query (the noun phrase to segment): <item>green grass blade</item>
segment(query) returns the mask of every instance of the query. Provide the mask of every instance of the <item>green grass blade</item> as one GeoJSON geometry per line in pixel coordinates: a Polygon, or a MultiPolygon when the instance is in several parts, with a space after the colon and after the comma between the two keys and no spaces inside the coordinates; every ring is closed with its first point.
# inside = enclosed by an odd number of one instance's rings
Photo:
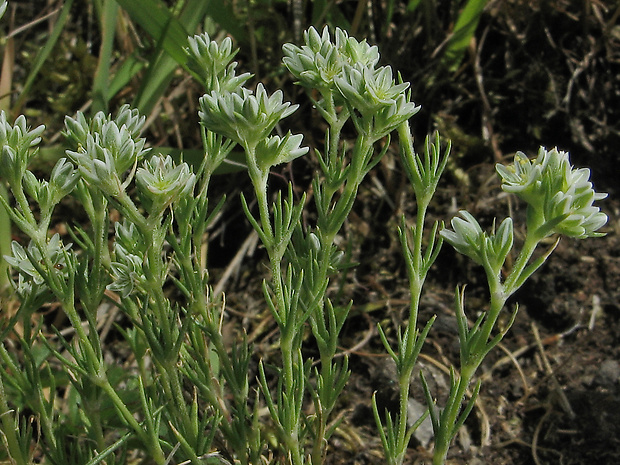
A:
{"type": "Polygon", "coordinates": [[[91,108],[91,112],[93,115],[99,111],[108,112],[108,105],[110,96],[109,87],[110,66],[114,43],[118,5],[115,0],[105,0],[103,7],[103,11],[101,21],[101,44],[98,63],[94,79],[92,91],[92,96],[93,102],[91,108]]]}
{"type": "Polygon", "coordinates": [[[318,25],[324,21],[324,18],[327,12],[327,8],[328,8],[326,0],[314,0],[312,3],[312,24],[318,25]]]}
{"type": "Polygon", "coordinates": [[[233,2],[213,1],[209,4],[208,16],[224,30],[231,34],[237,41],[242,42],[246,41],[247,37],[247,33],[243,21],[239,21],[238,17],[233,9],[233,2]]]}
{"type": "Polygon", "coordinates": [[[190,0],[185,4],[178,17],[174,16],[162,2],[149,0],[135,0],[131,1],[123,0],[117,0],[126,10],[134,21],[146,30],[154,38],[158,50],[149,64],[147,72],[133,102],[134,107],[138,108],[142,114],[148,114],[153,108],[161,97],[171,80],[175,69],[180,65],[187,69],[186,65],[187,57],[184,50],[187,45],[187,37],[194,32],[199,22],[204,19],[209,7],[210,2],[202,0],[190,0]]]}
{"type": "Polygon", "coordinates": [[[109,446],[100,453],[91,459],[86,465],[96,465],[102,462],[111,454],[131,438],[132,438],[133,434],[132,432],[128,432],[115,442],[109,446]]]}
{"type": "MultiPolygon", "coordinates": [[[[0,72],[0,110],[10,115],[11,88],[12,90],[15,51],[13,38],[9,38],[4,45],[4,55],[2,58],[2,68],[0,72]]],[[[8,269],[8,265],[4,258],[4,255],[11,255],[11,219],[4,206],[0,205],[0,292],[3,292],[9,284],[9,279],[7,273],[8,269]]],[[[0,196],[4,198],[8,204],[9,198],[4,182],[0,180],[0,196]]],[[[4,14],[7,5],[5,1],[0,4],[0,18],[4,14]]],[[[0,307],[0,311],[5,310],[0,307]]],[[[3,388],[0,384],[0,390],[3,388]]]]}
{"type": "Polygon", "coordinates": [[[140,71],[144,68],[146,64],[144,60],[134,53],[128,57],[119,67],[109,82],[108,91],[108,95],[113,96],[115,95],[128,85],[129,81],[140,71]]]}
{"type": "Polygon", "coordinates": [[[52,31],[44,46],[40,50],[37,54],[33,62],[33,64],[20,95],[15,104],[13,112],[15,114],[19,114],[22,106],[28,95],[30,88],[34,83],[44,63],[49,56],[59,37],[67,21],[73,0],[67,0],[64,4],[52,31]]]}
{"type": "Polygon", "coordinates": [[[465,53],[465,51],[478,26],[479,20],[483,10],[489,0],[469,0],[459,16],[453,30],[452,35],[448,41],[444,54],[444,63],[451,71],[455,71],[460,64],[465,53]]]}
{"type": "Polygon", "coordinates": [[[421,2],[421,0],[410,0],[407,6],[407,11],[411,12],[416,10],[419,5],[421,2]]]}
{"type": "MultiPolygon", "coordinates": [[[[143,114],[148,114],[159,100],[172,79],[175,70],[179,64],[185,67],[187,58],[183,52],[183,62],[179,63],[169,55],[161,51],[153,64],[149,65],[147,76],[137,94],[134,104],[143,114]]],[[[179,23],[183,25],[184,29],[191,33],[195,31],[198,24],[204,17],[210,3],[203,0],[189,0],[178,16],[179,23]]],[[[187,36],[186,38],[183,47],[187,47],[187,36]]],[[[165,40],[165,37],[160,40],[165,40]]]]}
{"type": "Polygon", "coordinates": [[[189,1],[184,9],[181,20],[176,18],[171,12],[163,1],[157,0],[116,0],[121,7],[126,10],[130,17],[144,29],[158,43],[158,47],[167,53],[179,64],[184,66],[187,59],[184,49],[187,45],[187,39],[191,32],[189,26],[197,24],[203,16],[209,5],[210,1],[189,1]],[[184,25],[182,21],[183,17],[187,21],[184,25]]]}
{"type": "Polygon", "coordinates": [[[165,91],[173,77],[174,71],[178,66],[178,63],[167,54],[163,53],[154,58],[149,65],[141,85],[137,92],[132,104],[133,107],[138,109],[141,114],[149,115],[165,91]]]}

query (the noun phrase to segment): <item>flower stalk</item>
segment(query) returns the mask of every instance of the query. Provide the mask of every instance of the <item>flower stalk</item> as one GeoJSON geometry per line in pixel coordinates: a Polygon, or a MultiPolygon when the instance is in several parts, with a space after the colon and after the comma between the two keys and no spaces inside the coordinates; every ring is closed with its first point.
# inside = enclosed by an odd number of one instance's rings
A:
{"type": "Polygon", "coordinates": [[[513,227],[511,218],[504,220],[498,228],[490,234],[485,233],[472,215],[464,211],[451,221],[453,230],[443,229],[439,234],[459,252],[467,256],[485,269],[490,296],[490,308],[469,328],[465,313],[464,290],[457,290],[455,300],[461,352],[460,363],[460,375],[453,375],[449,397],[445,407],[439,416],[432,412],[435,404],[426,387],[426,392],[436,437],[433,464],[438,465],[445,463],[450,443],[469,414],[480,388],[478,383],[468,403],[463,407],[466,391],[484,358],[503,338],[515,320],[518,307],[514,309],[509,324],[493,337],[497,321],[507,301],[545,262],[557,245],[562,235],[579,239],[602,236],[598,231],[607,221],[607,217],[593,202],[605,198],[607,194],[596,193],[589,179],[589,170],[572,168],[568,154],[555,149],[548,151],[541,147],[537,158],[531,162],[523,153],[518,151],[511,166],[497,165],[497,171],[502,179],[502,190],[515,194],[527,203],[526,235],[517,259],[503,281],[502,274],[506,259],[513,249],[513,227]],[[536,259],[531,260],[542,241],[551,235],[557,235],[556,242],[536,259]]]}

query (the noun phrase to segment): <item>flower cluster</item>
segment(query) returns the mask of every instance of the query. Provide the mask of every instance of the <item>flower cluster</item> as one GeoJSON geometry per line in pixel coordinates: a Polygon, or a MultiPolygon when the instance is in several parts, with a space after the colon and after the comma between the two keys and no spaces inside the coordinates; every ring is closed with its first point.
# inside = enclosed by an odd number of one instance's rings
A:
{"type": "Polygon", "coordinates": [[[327,25],[320,34],[312,27],[303,33],[305,44],[301,47],[288,43],[283,45],[284,58],[283,62],[292,74],[298,79],[298,83],[306,87],[323,91],[333,89],[335,78],[341,75],[344,68],[357,65],[373,70],[380,57],[377,46],[371,46],[365,41],[359,42],[338,27],[335,32],[334,42],[333,43],[327,25]]]}
{"type": "Polygon", "coordinates": [[[115,258],[111,265],[111,273],[114,281],[106,286],[109,290],[120,293],[123,298],[127,297],[136,289],[140,289],[143,284],[146,280],[143,266],[144,258],[148,245],[140,233],[135,225],[127,220],[115,223],[115,239],[114,246],[115,258]]]}
{"type": "Polygon", "coordinates": [[[144,290],[142,287],[146,280],[143,268],[143,259],[136,255],[130,253],[121,246],[115,246],[116,258],[118,260],[111,263],[111,271],[114,281],[107,286],[107,289],[114,292],[119,292],[123,298],[127,298],[136,289],[144,290]]]}
{"type": "Polygon", "coordinates": [[[42,211],[52,210],[50,209],[61,201],[60,200],[73,191],[80,178],[78,172],[71,163],[67,162],[67,158],[60,158],[52,170],[49,182],[45,180],[39,180],[31,171],[27,170],[24,174],[24,189],[32,199],[38,203],[42,211]]]}
{"type": "Polygon", "coordinates": [[[475,262],[481,265],[494,275],[499,275],[507,256],[513,245],[513,223],[511,218],[505,218],[495,232],[495,227],[490,235],[483,231],[477,220],[468,211],[460,211],[462,218],[456,217],[451,220],[453,231],[445,229],[440,231],[441,237],[454,247],[458,252],[469,257],[475,262]]]}
{"type": "Polygon", "coordinates": [[[585,168],[577,169],[571,166],[568,153],[555,149],[548,151],[541,146],[537,158],[533,161],[520,151],[516,153],[513,165],[507,166],[497,164],[496,169],[502,179],[502,189],[507,192],[514,193],[528,204],[528,227],[534,230],[538,236],[545,237],[555,233],[563,234],[570,237],[581,238],[601,236],[597,231],[607,223],[608,216],[601,212],[599,207],[592,205],[596,201],[606,198],[608,194],[595,192],[590,181],[590,170],[585,168]]]}
{"type": "Polygon", "coordinates": [[[137,110],[131,110],[128,105],[123,105],[114,119],[102,112],[97,113],[89,123],[82,113],[78,113],[76,119],[65,117],[66,137],[77,145],[77,150],[67,150],[67,155],[78,165],[81,175],[87,182],[99,186],[108,195],[117,196],[130,180],[129,178],[122,184],[121,179],[126,171],[133,167],[150,149],[145,148],[145,139],[138,137],[146,118],[140,116],[137,110]]]}
{"type": "Polygon", "coordinates": [[[256,144],[270,135],[278,122],[292,113],[299,107],[283,101],[283,93],[279,90],[269,96],[263,85],[259,83],[255,93],[245,88],[241,88],[238,92],[215,91],[200,98],[200,108],[199,115],[204,126],[212,131],[223,135],[246,147],[256,148],[256,144]]]}
{"type": "Polygon", "coordinates": [[[267,172],[271,166],[283,163],[287,163],[303,155],[309,151],[308,147],[301,147],[301,143],[303,138],[302,134],[293,135],[289,132],[283,137],[274,135],[260,141],[256,148],[256,162],[259,169],[263,172],[267,172]]]}
{"type": "Polygon", "coordinates": [[[41,135],[45,128],[43,125],[31,130],[27,126],[26,119],[22,114],[18,117],[13,126],[7,121],[5,112],[3,110],[0,114],[0,145],[2,149],[0,156],[0,174],[6,178],[12,184],[18,184],[26,171],[29,161],[32,155],[31,148],[36,147],[41,140],[41,135]]]}
{"type": "Polygon", "coordinates": [[[145,161],[142,167],[138,168],[136,175],[136,184],[141,194],[147,198],[152,202],[151,214],[161,213],[166,208],[184,192],[192,192],[196,179],[187,163],[182,163],[176,166],[170,156],[156,155],[145,161]]]}
{"type": "Polygon", "coordinates": [[[401,82],[396,83],[393,77],[392,68],[388,66],[376,67],[380,57],[376,46],[370,46],[365,41],[359,42],[340,29],[336,29],[334,43],[331,38],[326,26],[320,35],[313,27],[304,33],[305,45],[300,47],[287,43],[283,47],[284,54],[283,63],[304,87],[315,88],[326,98],[332,98],[335,105],[345,104],[363,117],[359,119],[353,111],[354,122],[360,132],[367,132],[374,126],[373,136],[378,139],[393,131],[397,126],[412,117],[421,108],[410,101],[410,95],[406,92],[410,84],[401,82]]]}
{"type": "Polygon", "coordinates": [[[236,77],[235,71],[237,63],[231,61],[236,53],[229,38],[224,39],[221,44],[211,40],[207,34],[190,38],[187,52],[190,58],[190,66],[202,76],[208,91],[199,101],[200,106],[199,115],[202,125],[208,130],[227,138],[243,147],[248,157],[248,165],[253,165],[264,174],[274,165],[287,162],[305,153],[307,149],[300,147],[302,137],[288,134],[284,138],[271,135],[275,127],[281,120],[294,112],[299,107],[283,101],[283,92],[278,90],[270,96],[260,82],[254,92],[243,86],[250,76],[247,72],[236,77]]]}
{"type": "Polygon", "coordinates": [[[232,61],[238,50],[233,50],[231,38],[227,37],[219,44],[215,41],[211,40],[207,33],[206,33],[189,38],[189,47],[185,50],[189,58],[189,67],[198,74],[203,81],[203,83],[208,91],[234,92],[243,86],[251,76],[248,72],[237,76],[236,71],[237,63],[232,61]]]}
{"type": "Polygon", "coordinates": [[[55,233],[52,237],[45,245],[44,251],[37,247],[34,241],[30,241],[29,245],[25,248],[14,240],[11,245],[12,255],[5,255],[4,258],[8,264],[18,270],[20,279],[19,280],[17,290],[20,294],[24,295],[31,291],[33,285],[40,286],[45,283],[45,275],[49,272],[66,276],[67,272],[66,265],[66,260],[67,254],[72,246],[71,243],[63,245],[59,234],[55,233]],[[51,263],[52,269],[46,270],[47,263],[51,263]]]}

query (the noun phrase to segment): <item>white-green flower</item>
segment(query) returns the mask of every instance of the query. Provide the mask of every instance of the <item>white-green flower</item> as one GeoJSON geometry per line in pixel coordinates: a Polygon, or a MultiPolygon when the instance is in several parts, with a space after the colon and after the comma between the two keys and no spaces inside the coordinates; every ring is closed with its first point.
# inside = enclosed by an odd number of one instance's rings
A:
{"type": "Polygon", "coordinates": [[[405,91],[409,87],[408,83],[395,84],[391,67],[385,66],[377,69],[373,69],[363,65],[358,64],[344,69],[342,74],[334,79],[336,86],[348,104],[360,112],[364,116],[372,116],[379,111],[395,104],[399,96],[403,96],[405,91]]]}
{"type": "Polygon", "coordinates": [[[497,229],[488,234],[482,230],[477,220],[468,211],[459,211],[462,217],[454,217],[451,221],[453,231],[446,229],[441,229],[440,234],[443,239],[454,247],[456,251],[469,257],[477,263],[484,266],[492,275],[498,275],[503,267],[505,260],[513,245],[513,224],[511,218],[506,218],[497,229]]]}
{"type": "Polygon", "coordinates": [[[325,27],[321,36],[313,27],[304,33],[305,45],[301,47],[288,43],[283,45],[283,63],[296,78],[298,83],[305,87],[326,90],[332,87],[334,77],[340,73],[344,64],[343,59],[335,45],[331,43],[328,28],[325,27]]]}
{"type": "Polygon", "coordinates": [[[117,222],[114,224],[115,232],[115,247],[122,247],[123,251],[130,251],[135,255],[144,255],[148,247],[147,243],[135,224],[125,219],[121,222],[117,222]]]}
{"type": "Polygon", "coordinates": [[[399,125],[408,120],[420,110],[421,106],[416,104],[409,99],[408,95],[402,93],[395,98],[393,102],[386,106],[378,110],[374,116],[374,134],[375,138],[381,138],[395,130],[399,125]]]}
{"type": "Polygon", "coordinates": [[[124,104],[114,119],[109,115],[99,112],[90,120],[86,119],[82,113],[78,112],[76,118],[65,117],[66,137],[75,144],[76,150],[66,150],[67,155],[76,163],[81,174],[88,182],[99,186],[110,195],[118,195],[122,187],[121,180],[125,174],[129,170],[151,150],[145,147],[146,140],[139,137],[145,118],[136,110],[124,104]]]}
{"type": "Polygon", "coordinates": [[[185,51],[190,59],[189,66],[201,76],[209,93],[213,90],[235,92],[252,76],[248,73],[237,76],[235,71],[237,63],[232,61],[238,50],[233,50],[232,41],[228,36],[221,43],[211,40],[207,32],[196,36],[188,38],[189,46],[185,51]]]}
{"type": "Polygon", "coordinates": [[[303,155],[309,151],[308,147],[301,147],[301,143],[303,138],[301,134],[297,135],[293,135],[289,132],[283,138],[275,135],[262,140],[258,144],[255,151],[256,163],[260,170],[266,173],[273,166],[284,163],[287,163],[303,155]]]}
{"type": "Polygon", "coordinates": [[[191,171],[186,162],[175,166],[173,159],[169,156],[156,155],[144,162],[143,167],[138,168],[136,175],[136,184],[141,193],[152,200],[160,211],[177,199],[181,192],[188,189],[192,189],[196,180],[196,176],[191,171]]]}
{"type": "Polygon", "coordinates": [[[85,181],[100,188],[103,192],[112,197],[118,196],[123,189],[117,168],[115,159],[110,151],[98,144],[92,135],[88,133],[87,138],[86,147],[81,147],[76,151],[66,151],[69,156],[76,164],[80,173],[85,181]]]}
{"type": "Polygon", "coordinates": [[[596,232],[607,223],[608,217],[593,203],[608,196],[604,193],[596,193],[590,181],[590,169],[577,169],[571,166],[568,153],[555,149],[548,151],[542,146],[535,161],[530,160],[521,152],[517,152],[513,164],[507,167],[500,164],[495,166],[502,180],[502,189],[507,192],[514,193],[528,204],[528,227],[533,228],[536,235],[543,237],[556,233],[578,238],[595,237],[603,234],[596,232]]]}
{"type": "Polygon", "coordinates": [[[111,264],[111,274],[114,281],[106,286],[108,290],[120,293],[123,298],[126,298],[133,293],[135,289],[143,290],[142,286],[146,281],[143,266],[143,259],[136,255],[127,251],[118,241],[115,245],[115,251],[116,259],[111,264]]]}
{"type": "Polygon", "coordinates": [[[46,210],[50,209],[60,201],[60,200],[73,191],[80,178],[79,173],[69,161],[65,158],[60,158],[52,170],[49,182],[45,180],[38,180],[34,174],[28,170],[24,173],[24,189],[39,205],[42,210],[46,210]]]}
{"type": "Polygon", "coordinates": [[[66,262],[66,254],[72,246],[72,244],[63,245],[61,240],[59,234],[54,234],[46,244],[46,250],[43,252],[51,264],[51,269],[46,269],[46,261],[40,249],[31,240],[26,250],[22,245],[15,241],[11,243],[12,256],[5,255],[4,257],[8,264],[15,268],[23,277],[24,281],[31,281],[38,285],[43,284],[46,280],[39,270],[43,271],[43,273],[50,273],[67,275],[66,262]]]}
{"type": "Polygon", "coordinates": [[[340,53],[344,56],[349,64],[358,64],[370,68],[374,68],[379,61],[380,57],[379,51],[377,46],[368,44],[366,40],[359,41],[353,37],[350,37],[347,32],[339,28],[336,28],[335,35],[336,42],[335,44],[340,53]]]}
{"type": "Polygon", "coordinates": [[[242,87],[239,92],[225,92],[214,91],[201,97],[199,114],[202,124],[208,129],[231,139],[245,147],[255,147],[257,143],[270,135],[278,122],[291,114],[299,107],[283,101],[283,93],[279,89],[269,97],[263,85],[259,83],[255,93],[242,87]]]}
{"type": "Polygon", "coordinates": [[[101,134],[106,124],[113,122],[118,128],[125,127],[133,139],[137,142],[141,131],[144,125],[146,118],[140,115],[138,109],[132,109],[128,104],[124,104],[118,111],[114,119],[112,116],[101,111],[96,113],[94,117],[87,120],[85,116],[82,112],[78,112],[75,118],[65,116],[65,136],[76,145],[86,145],[87,134],[101,134]]]}
{"type": "Polygon", "coordinates": [[[283,49],[284,56],[283,62],[292,74],[298,79],[298,83],[306,87],[315,88],[322,92],[334,88],[334,79],[342,73],[345,68],[356,64],[373,69],[380,57],[377,46],[371,46],[364,41],[359,42],[355,38],[349,37],[346,31],[337,28],[334,35],[335,41],[331,37],[327,25],[320,34],[313,26],[304,32],[304,45],[300,47],[293,44],[284,44],[283,49]]]}
{"type": "Polygon", "coordinates": [[[484,232],[475,218],[468,211],[460,211],[462,218],[458,217],[454,217],[451,221],[453,231],[445,229],[441,230],[440,234],[442,238],[453,246],[457,252],[468,256],[478,263],[482,265],[482,256],[481,251],[484,241],[484,232]]]}
{"type": "Polygon", "coordinates": [[[21,114],[12,126],[7,120],[5,112],[3,110],[0,114],[0,176],[8,180],[11,184],[15,184],[19,183],[27,168],[29,161],[33,154],[32,148],[36,147],[41,142],[41,135],[45,128],[43,125],[31,130],[27,125],[26,118],[21,114]]]}

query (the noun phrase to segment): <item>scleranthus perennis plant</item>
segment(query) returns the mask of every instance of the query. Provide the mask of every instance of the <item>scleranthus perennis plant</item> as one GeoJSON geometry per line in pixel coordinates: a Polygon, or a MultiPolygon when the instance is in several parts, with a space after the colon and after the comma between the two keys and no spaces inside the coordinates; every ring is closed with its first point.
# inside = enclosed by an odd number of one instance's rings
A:
{"type": "Polygon", "coordinates": [[[588,170],[574,170],[564,152],[542,150],[533,162],[518,152],[513,166],[497,166],[505,191],[514,193],[527,202],[526,236],[512,268],[505,265],[516,244],[512,218],[506,218],[486,233],[472,215],[463,211],[446,230],[437,222],[428,229],[426,215],[451,151],[438,135],[427,138],[422,155],[415,152],[409,121],[421,108],[412,101],[409,88],[388,66],[379,66],[379,49],[349,36],[344,30],[305,31],[303,45],[284,44],[284,65],[307,92],[327,127],[323,144],[313,150],[319,168],[312,179],[311,195],[297,194],[292,183],[272,197],[268,189],[272,167],[309,155],[302,135],[278,131],[300,107],[285,101],[282,90],[269,91],[262,83],[246,88],[250,74],[237,75],[231,39],[216,43],[206,33],[189,39],[186,58],[206,89],[198,104],[205,159],[196,167],[148,148],[140,134],[146,118],[126,105],[114,115],[66,117],[65,134],[69,148],[44,180],[29,169],[45,128],[30,129],[23,115],[12,124],[0,114],[1,178],[10,186],[14,201],[2,203],[26,241],[14,242],[7,260],[13,269],[19,309],[2,329],[0,384],[0,428],[7,459],[18,465],[33,463],[35,453],[43,462],[84,465],[128,463],[135,458],[153,464],[324,464],[343,417],[336,415],[351,373],[347,356],[338,357],[340,335],[353,306],[330,291],[344,284],[350,264],[343,229],[365,177],[390,149],[392,132],[397,132],[400,158],[416,200],[416,218],[402,218],[399,233],[411,294],[407,323],[391,332],[381,325],[378,333],[387,353],[396,365],[399,397],[397,411],[381,413],[375,399],[370,400],[388,464],[403,464],[413,430],[429,415],[435,432],[434,464],[444,463],[449,444],[473,407],[479,384],[465,404],[466,392],[486,354],[501,340],[508,328],[495,335],[495,324],[507,300],[544,262],[552,248],[536,258],[535,249],[548,236],[595,237],[608,219],[593,203],[606,197],[593,191],[588,170]],[[210,179],[234,149],[243,151],[257,206],[241,196],[242,208],[266,251],[269,272],[262,285],[264,304],[277,328],[277,356],[261,361],[242,330],[232,344],[222,327],[229,314],[224,299],[211,291],[205,239],[223,204],[211,205],[210,179]],[[455,299],[460,347],[460,367],[452,371],[448,403],[437,407],[426,381],[422,376],[429,410],[420,418],[410,418],[408,403],[414,367],[435,318],[418,328],[418,313],[424,284],[445,240],[485,269],[490,291],[490,309],[471,326],[465,314],[464,291],[458,288],[455,299]],[[102,321],[111,307],[120,310],[116,330],[130,354],[122,368],[107,353],[102,321]],[[88,222],[68,225],[68,240],[49,228],[58,204],[69,197],[82,206],[88,222]],[[51,331],[37,314],[41,305],[53,303],[62,309],[71,327],[51,331]],[[36,419],[36,433],[22,412],[27,409],[36,419]]]}
{"type": "Polygon", "coordinates": [[[457,250],[484,268],[490,294],[490,306],[488,311],[479,317],[470,329],[465,313],[464,289],[457,289],[455,299],[460,347],[460,374],[451,373],[450,394],[445,407],[437,413],[426,380],[422,377],[435,436],[434,464],[443,464],[451,441],[469,414],[480,388],[480,382],[475,387],[472,396],[464,407],[462,407],[466,391],[476,371],[486,356],[503,338],[514,321],[518,310],[516,306],[508,324],[496,335],[492,334],[498,319],[509,297],[513,295],[533,273],[541,267],[557,245],[562,235],[581,239],[602,236],[598,231],[609,219],[592,202],[606,198],[607,194],[596,193],[589,180],[590,174],[589,169],[576,169],[571,166],[568,154],[556,149],[548,151],[541,146],[537,158],[532,161],[522,152],[516,153],[513,164],[506,166],[498,164],[496,168],[502,180],[502,189],[517,196],[527,203],[526,220],[526,235],[514,265],[502,275],[507,255],[513,250],[514,241],[513,222],[511,218],[504,219],[498,228],[487,234],[472,215],[465,211],[451,221],[452,230],[442,229],[440,236],[457,250]],[[557,234],[555,243],[535,259],[531,259],[543,239],[557,234]]]}

